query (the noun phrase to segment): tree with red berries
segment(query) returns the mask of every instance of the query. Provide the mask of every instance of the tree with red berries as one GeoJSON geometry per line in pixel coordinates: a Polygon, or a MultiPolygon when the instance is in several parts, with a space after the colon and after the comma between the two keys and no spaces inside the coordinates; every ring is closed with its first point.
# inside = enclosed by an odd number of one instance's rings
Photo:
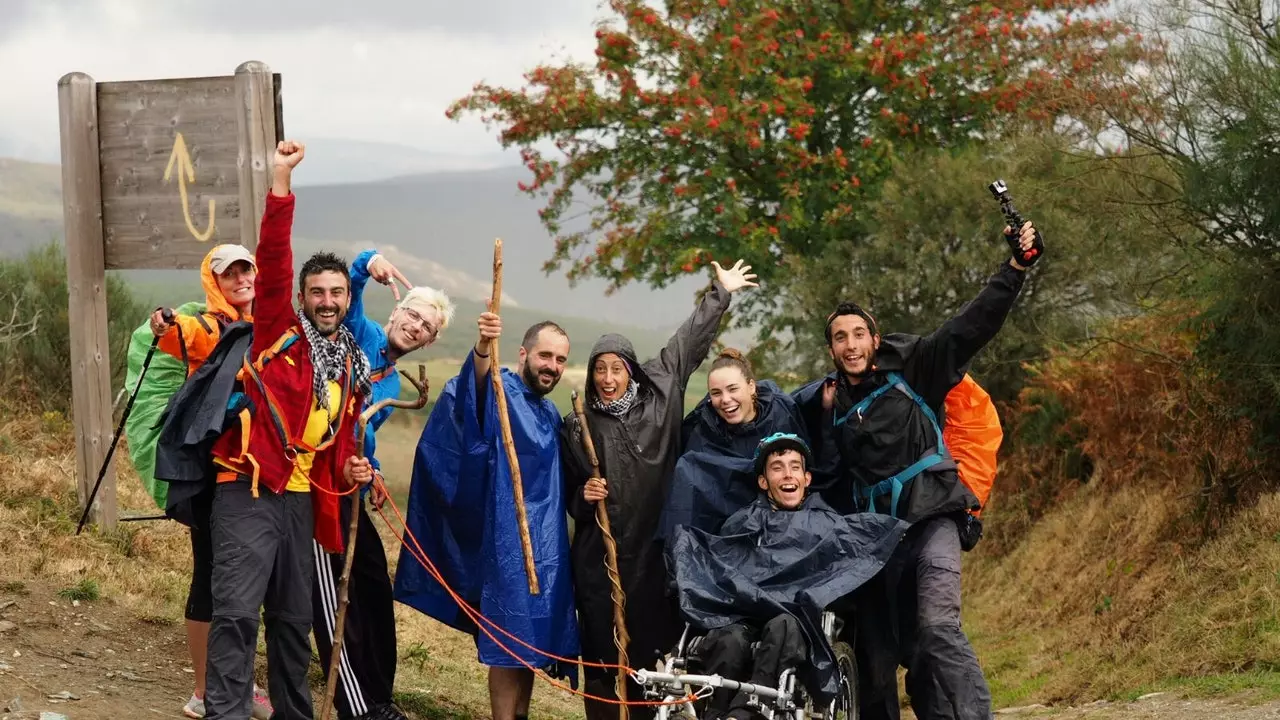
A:
{"type": "Polygon", "coordinates": [[[669,0],[663,9],[638,0],[609,0],[613,15],[599,26],[595,64],[540,65],[525,75],[525,87],[510,89],[480,84],[448,110],[449,116],[472,111],[499,130],[503,147],[518,146],[533,177],[520,188],[548,199],[539,216],[557,244],[544,270],[607,278],[616,287],[633,280],[660,287],[715,260],[750,259],[770,293],[756,293],[739,319],[756,323],[781,309],[789,276],[834,243],[855,243],[866,234],[867,206],[890,171],[892,159],[923,147],[954,147],[1029,126],[1060,127],[1066,119],[1095,128],[1129,90],[1128,69],[1145,58],[1143,40],[1118,21],[1098,18],[1103,0],[997,0],[990,2],[891,3],[872,0],[669,0]]]}

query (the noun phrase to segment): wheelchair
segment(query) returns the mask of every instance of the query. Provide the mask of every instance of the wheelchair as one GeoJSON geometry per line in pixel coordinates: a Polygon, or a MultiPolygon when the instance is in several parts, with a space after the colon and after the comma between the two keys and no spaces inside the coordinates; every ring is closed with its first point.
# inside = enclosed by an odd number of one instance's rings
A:
{"type": "Polygon", "coordinates": [[[672,720],[676,718],[698,720],[700,708],[717,687],[747,694],[751,708],[768,719],[807,720],[857,720],[859,716],[856,660],[851,644],[840,639],[842,623],[832,611],[822,613],[822,631],[834,651],[838,675],[838,690],[835,698],[823,707],[817,707],[812,697],[797,679],[795,669],[786,669],[781,673],[776,687],[766,687],[713,675],[694,674],[689,671],[696,662],[696,650],[705,636],[695,634],[687,623],[676,650],[667,657],[662,671],[637,670],[632,678],[644,688],[646,699],[672,703],[658,707],[657,720],[672,720]],[[691,694],[696,698],[679,704],[674,703],[691,694]]]}

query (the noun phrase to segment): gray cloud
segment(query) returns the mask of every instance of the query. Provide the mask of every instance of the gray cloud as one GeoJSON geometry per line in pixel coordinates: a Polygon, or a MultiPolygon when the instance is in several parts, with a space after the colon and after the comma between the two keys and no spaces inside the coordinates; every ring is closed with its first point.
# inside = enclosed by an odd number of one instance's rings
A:
{"type": "Polygon", "coordinates": [[[544,31],[567,23],[582,22],[585,2],[571,0],[545,0],[541,2],[526,0],[273,0],[164,0],[164,12],[180,19],[186,26],[218,31],[227,30],[252,33],[280,33],[319,28],[411,30],[434,29],[467,34],[503,35],[544,31]]]}

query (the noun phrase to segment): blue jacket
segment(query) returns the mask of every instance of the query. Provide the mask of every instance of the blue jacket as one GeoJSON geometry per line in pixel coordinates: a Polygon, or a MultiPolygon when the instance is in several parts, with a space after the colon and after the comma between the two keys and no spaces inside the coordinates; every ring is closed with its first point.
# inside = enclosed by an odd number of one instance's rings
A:
{"type": "MultiPolygon", "coordinates": [[[[388,358],[388,339],[383,325],[366,316],[363,300],[363,293],[369,279],[368,264],[377,251],[370,248],[357,256],[350,268],[350,306],[344,322],[369,360],[372,379],[372,390],[366,408],[388,398],[398,398],[400,394],[400,380],[394,362],[388,358]]],[[[376,455],[376,431],[391,415],[393,408],[388,405],[371,418],[366,432],[364,452],[374,468],[381,470],[376,455]]]]}

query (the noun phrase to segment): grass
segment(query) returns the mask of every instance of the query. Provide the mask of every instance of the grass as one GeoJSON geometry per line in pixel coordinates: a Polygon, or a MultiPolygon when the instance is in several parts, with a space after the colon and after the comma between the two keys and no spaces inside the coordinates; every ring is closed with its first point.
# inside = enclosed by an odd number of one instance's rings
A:
{"type": "Polygon", "coordinates": [[[1121,699],[1159,690],[1176,690],[1197,696],[1231,694],[1250,689],[1270,699],[1280,690],[1280,576],[1280,547],[1273,538],[1280,529],[1280,494],[1264,495],[1256,506],[1240,511],[1215,539],[1199,547],[1183,547],[1166,530],[1183,510],[1188,487],[1172,483],[1156,490],[1134,487],[1104,474],[1048,513],[1013,551],[1001,558],[987,556],[981,547],[965,559],[965,625],[987,675],[997,707],[1041,702],[1075,704],[1100,699],[1121,699]]]}
{"type": "MultiPolygon", "coordinates": [[[[1052,507],[1009,552],[998,555],[983,545],[966,557],[964,622],[987,675],[997,707],[1133,699],[1148,692],[1176,691],[1195,696],[1240,695],[1257,702],[1280,698],[1280,493],[1267,494],[1226,522],[1212,541],[1185,547],[1169,529],[1184,512],[1195,479],[1140,485],[1112,476],[1101,466],[1090,481],[1052,507]]],[[[64,588],[64,598],[108,602],[164,631],[179,635],[190,567],[189,539],[184,528],[171,522],[137,523],[106,533],[91,526],[75,536],[74,445],[65,419],[5,408],[0,420],[0,476],[0,594],[21,595],[32,581],[64,588]]],[[[399,604],[396,610],[400,662],[397,679],[397,700],[417,718],[485,717],[488,713],[486,672],[476,661],[473,640],[399,604]]],[[[421,420],[401,416],[380,431],[380,454],[397,503],[404,504],[421,420]]],[[[563,720],[582,717],[580,700],[539,682],[532,715],[563,720]]],[[[127,452],[121,452],[118,494],[121,511],[150,509],[151,501],[128,466],[127,452]]],[[[1015,509],[996,500],[984,518],[993,526],[1015,509]]],[[[382,537],[393,570],[399,558],[394,537],[384,529],[382,537]]],[[[428,370],[433,378],[444,377],[448,364],[440,360],[428,370]]]]}
{"type": "Polygon", "coordinates": [[[96,581],[90,578],[84,578],[80,582],[73,586],[62,590],[58,592],[59,597],[73,601],[96,601],[100,599],[101,593],[98,585],[96,581]]]}
{"type": "MultiPolygon", "coordinates": [[[[0,414],[0,436],[11,437],[13,450],[0,450],[0,536],[7,538],[0,546],[0,594],[21,595],[33,580],[65,588],[61,595],[69,600],[91,601],[97,599],[129,611],[134,617],[180,638],[190,570],[190,540],[185,527],[173,522],[129,523],[120,530],[104,532],[89,524],[80,536],[74,535],[77,514],[74,487],[75,459],[73,438],[67,428],[47,417],[6,408],[0,414]]],[[[489,716],[486,671],[476,661],[474,644],[470,637],[446,627],[405,606],[396,605],[397,637],[401,661],[397,676],[398,696],[414,718],[472,718],[489,716]]],[[[553,720],[582,718],[580,700],[540,682],[535,689],[532,715],[553,720]]],[[[154,509],[154,504],[134,475],[123,447],[117,452],[119,475],[117,491],[120,512],[154,509]]],[[[410,462],[417,435],[390,436],[382,447],[399,462],[410,462]]],[[[382,537],[393,571],[398,558],[397,541],[384,527],[382,537]]],[[[397,491],[406,495],[408,473],[397,491]]],[[[265,663],[260,643],[259,670],[265,663]]]]}

